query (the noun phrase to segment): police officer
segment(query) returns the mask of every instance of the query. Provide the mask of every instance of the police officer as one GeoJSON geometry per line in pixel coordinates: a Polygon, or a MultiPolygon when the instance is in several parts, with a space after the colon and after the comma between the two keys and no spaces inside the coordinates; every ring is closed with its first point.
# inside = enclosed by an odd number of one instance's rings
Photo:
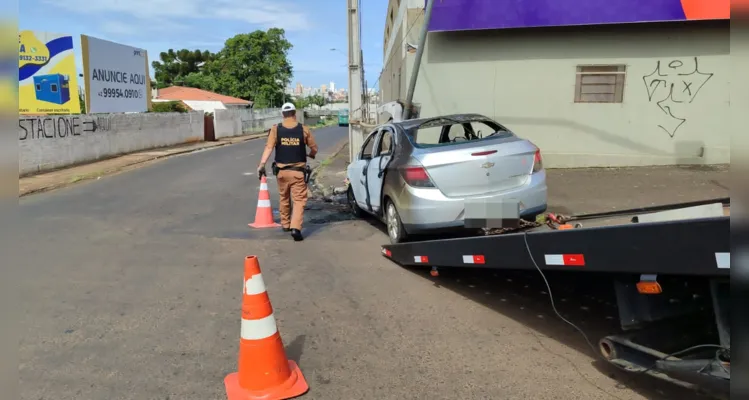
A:
{"type": "Polygon", "coordinates": [[[309,172],[307,165],[307,157],[315,158],[318,148],[309,128],[299,123],[296,117],[296,107],[290,103],[286,103],[281,108],[283,119],[281,123],[273,126],[270,130],[265,149],[258,167],[258,176],[265,175],[265,165],[271,154],[275,148],[275,164],[274,172],[277,176],[280,198],[280,204],[279,209],[283,231],[290,232],[295,241],[303,240],[302,232],[303,214],[307,199],[307,183],[306,176],[309,172]],[[308,155],[306,150],[307,146],[310,150],[308,155]]]}

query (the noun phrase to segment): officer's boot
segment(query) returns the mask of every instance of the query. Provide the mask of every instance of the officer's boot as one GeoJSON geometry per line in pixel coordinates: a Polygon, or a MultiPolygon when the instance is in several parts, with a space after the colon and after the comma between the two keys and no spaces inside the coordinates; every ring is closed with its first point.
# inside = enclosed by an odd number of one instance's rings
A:
{"type": "Polygon", "coordinates": [[[300,230],[296,229],[291,229],[291,235],[295,242],[296,241],[301,241],[304,239],[302,234],[300,230]]]}

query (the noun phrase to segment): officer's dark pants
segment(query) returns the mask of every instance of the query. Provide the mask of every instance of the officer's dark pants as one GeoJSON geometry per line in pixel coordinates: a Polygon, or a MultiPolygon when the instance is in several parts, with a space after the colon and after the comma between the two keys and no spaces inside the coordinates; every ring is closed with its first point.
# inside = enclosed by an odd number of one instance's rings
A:
{"type": "Polygon", "coordinates": [[[280,170],[277,175],[277,179],[279,187],[280,199],[279,211],[281,219],[281,226],[300,230],[302,229],[304,208],[306,204],[308,195],[307,184],[304,180],[304,173],[299,171],[289,170],[280,170]]]}

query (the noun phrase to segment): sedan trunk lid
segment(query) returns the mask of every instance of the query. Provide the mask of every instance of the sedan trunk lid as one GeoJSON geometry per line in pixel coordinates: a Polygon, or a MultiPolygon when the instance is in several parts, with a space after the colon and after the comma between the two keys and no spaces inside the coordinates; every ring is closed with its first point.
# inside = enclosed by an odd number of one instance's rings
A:
{"type": "Polygon", "coordinates": [[[533,169],[534,157],[537,147],[530,142],[513,135],[472,141],[445,144],[438,146],[418,149],[414,156],[424,167],[435,185],[445,196],[452,198],[487,196],[512,190],[527,184],[533,169]]]}

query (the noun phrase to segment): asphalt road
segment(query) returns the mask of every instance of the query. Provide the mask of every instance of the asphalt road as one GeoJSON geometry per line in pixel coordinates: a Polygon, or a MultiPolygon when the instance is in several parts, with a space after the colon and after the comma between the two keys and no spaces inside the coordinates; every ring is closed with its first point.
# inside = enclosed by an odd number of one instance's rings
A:
{"type": "MultiPolygon", "coordinates": [[[[545,298],[537,293],[538,310],[498,287],[462,280],[460,273],[433,281],[422,271],[404,270],[381,257],[379,245],[388,240],[379,228],[366,220],[307,226],[307,241],[296,243],[279,230],[252,230],[246,226],[254,217],[259,183],[254,173],[262,149],[263,141],[253,141],[168,159],[133,171],[20,200],[21,224],[17,231],[22,254],[20,372],[21,399],[225,399],[223,378],[236,369],[239,334],[242,265],[245,255],[258,255],[288,355],[299,362],[311,389],[305,399],[609,399],[670,398],[654,386],[624,386],[608,376],[611,372],[593,361],[576,335],[544,312],[545,298]]],[[[323,153],[329,153],[346,134],[346,129],[330,128],[315,132],[323,153]]],[[[273,204],[277,205],[275,184],[270,182],[273,204]]]]}

